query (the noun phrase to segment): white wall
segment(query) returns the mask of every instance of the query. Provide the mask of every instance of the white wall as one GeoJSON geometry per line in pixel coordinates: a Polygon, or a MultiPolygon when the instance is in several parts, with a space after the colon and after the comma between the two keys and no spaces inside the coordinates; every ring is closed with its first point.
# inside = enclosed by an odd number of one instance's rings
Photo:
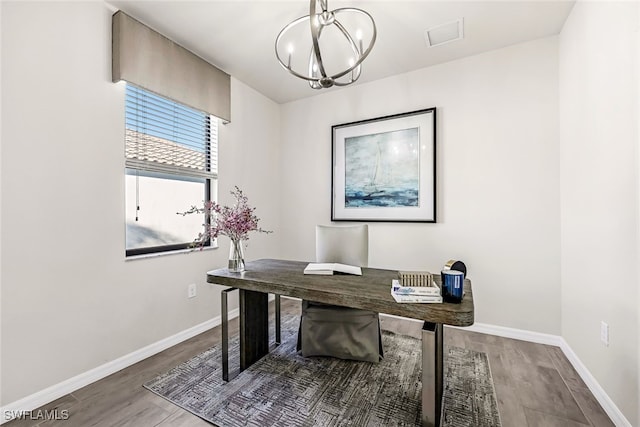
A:
{"type": "Polygon", "coordinates": [[[461,259],[466,263],[473,285],[476,304],[476,321],[551,334],[560,334],[559,187],[557,84],[557,38],[551,37],[507,48],[282,105],[282,177],[283,201],[282,224],[284,241],[283,256],[294,259],[312,259],[314,255],[314,225],[330,223],[331,171],[331,125],[344,123],[437,106],[437,159],[438,177],[437,224],[370,223],[370,266],[400,269],[425,269],[437,272],[448,259],[461,259]]]}
{"type": "MultiPolygon", "coordinates": [[[[560,37],[543,39],[279,106],[232,77],[232,123],[220,127],[220,200],[227,204],[234,184],[244,189],[262,220],[261,225],[277,233],[251,236],[248,259],[271,256],[305,260],[314,258],[314,224],[330,222],[331,125],[430,107],[438,107],[438,224],[371,224],[371,266],[437,271],[449,258],[463,259],[469,267],[476,301],[477,322],[563,335],[634,426],[640,423],[637,370],[639,357],[638,280],[638,259],[639,167],[637,105],[630,97],[640,91],[637,77],[638,13],[637,3],[614,5],[578,3],[560,37]],[[607,349],[598,342],[600,319],[611,325],[611,344],[607,349]],[[607,292],[614,280],[623,297],[607,292]],[[636,56],[629,53],[635,40],[636,56]]],[[[10,403],[219,315],[219,289],[205,284],[204,271],[225,265],[229,241],[222,237],[220,250],[124,261],[124,85],[110,83],[110,11],[101,3],[0,3],[1,47],[0,247],[1,317],[0,405],[10,403]],[[198,297],[187,301],[186,290],[189,283],[198,283],[198,297]]]]}
{"type": "MultiPolygon", "coordinates": [[[[2,108],[3,102],[0,101],[0,190],[2,187],[2,143],[2,108]]],[[[0,82],[2,81],[2,43],[3,35],[0,30],[0,82]]],[[[0,369],[2,365],[2,352],[3,346],[1,322],[1,315],[0,318],[0,369]]],[[[0,236],[2,236],[2,223],[3,225],[2,216],[2,191],[0,191],[0,236]]],[[[0,273],[0,309],[2,306],[2,276],[0,273]]],[[[2,240],[0,237],[0,270],[1,272],[2,246],[2,240]]],[[[3,3],[0,1],[0,24],[2,21],[3,3]]],[[[2,388],[0,385],[0,406],[2,403],[2,388]]],[[[0,100],[2,99],[2,86],[0,83],[0,100]]]]}
{"type": "MultiPolygon", "coordinates": [[[[2,354],[0,404],[8,404],[219,315],[219,288],[205,284],[205,271],[225,266],[228,253],[228,239],[221,238],[221,249],[125,262],[124,252],[124,85],[110,82],[111,12],[101,2],[2,3],[2,125],[1,192],[2,197],[1,272],[2,289],[1,314],[2,354]],[[198,283],[198,297],[187,300],[187,285],[198,283]]],[[[223,203],[231,202],[228,191],[238,184],[249,197],[265,227],[278,230],[280,200],[273,171],[278,169],[279,106],[232,78],[232,123],[220,128],[220,197],[223,203]]],[[[252,237],[246,257],[278,256],[278,245],[272,235],[252,237]]]]}
{"type": "Polygon", "coordinates": [[[639,219],[638,103],[637,93],[638,75],[638,2],[577,2],[559,37],[559,71],[561,160],[561,225],[562,335],[633,426],[640,424],[638,381],[639,337],[638,320],[638,275],[639,219]],[[607,348],[600,341],[600,321],[608,323],[610,330],[610,343],[607,348]]]}
{"type": "MultiPolygon", "coordinates": [[[[636,110],[636,145],[640,146],[640,78],[637,73],[640,72],[640,7],[636,7],[636,43],[635,50],[636,90],[635,106],[636,110]]],[[[637,336],[640,336],[640,250],[636,253],[637,295],[637,306],[636,310],[637,324],[637,336]]],[[[636,369],[637,377],[637,388],[638,392],[636,408],[637,412],[636,424],[640,424],[640,337],[637,342],[638,350],[636,360],[637,365],[636,369]]],[[[637,165],[640,165],[640,148],[636,152],[637,165]]],[[[636,179],[640,189],[640,172],[637,168],[637,174],[636,179]]],[[[640,215],[640,196],[637,199],[637,211],[640,215]]]]}

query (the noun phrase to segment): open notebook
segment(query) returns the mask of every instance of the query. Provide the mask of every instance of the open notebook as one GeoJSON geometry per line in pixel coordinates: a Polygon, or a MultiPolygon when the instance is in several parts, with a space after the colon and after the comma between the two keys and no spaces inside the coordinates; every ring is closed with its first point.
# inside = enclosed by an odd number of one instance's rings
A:
{"type": "Polygon", "coordinates": [[[309,263],[304,270],[304,274],[329,275],[336,273],[350,274],[355,275],[362,275],[362,271],[360,267],[337,263],[309,263]]]}

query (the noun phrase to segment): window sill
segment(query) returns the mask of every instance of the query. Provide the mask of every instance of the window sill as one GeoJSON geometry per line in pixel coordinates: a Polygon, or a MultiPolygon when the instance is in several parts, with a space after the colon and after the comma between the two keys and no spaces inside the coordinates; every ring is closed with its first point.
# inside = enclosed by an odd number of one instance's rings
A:
{"type": "Polygon", "coordinates": [[[144,259],[175,255],[182,254],[188,254],[194,252],[201,252],[213,250],[217,249],[219,245],[215,244],[214,245],[206,247],[202,249],[197,248],[195,249],[183,249],[179,250],[162,252],[131,256],[125,257],[125,261],[134,261],[144,259]]]}

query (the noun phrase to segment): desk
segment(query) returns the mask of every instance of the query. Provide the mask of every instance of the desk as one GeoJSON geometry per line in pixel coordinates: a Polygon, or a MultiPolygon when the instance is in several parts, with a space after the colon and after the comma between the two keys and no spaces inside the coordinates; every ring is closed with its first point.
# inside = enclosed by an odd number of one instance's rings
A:
{"type": "MultiPolygon", "coordinates": [[[[263,259],[246,263],[246,272],[233,273],[224,268],[207,272],[207,282],[240,289],[240,368],[245,369],[268,353],[268,293],[337,305],[372,310],[378,312],[421,320],[425,322],[422,331],[422,385],[422,425],[439,427],[443,387],[443,325],[470,326],[474,321],[474,307],[470,280],[465,279],[465,295],[461,304],[398,304],[390,294],[391,280],[397,278],[398,271],[368,268],[362,268],[363,276],[343,275],[304,275],[303,271],[308,262],[269,259],[263,259]]],[[[434,279],[439,283],[440,278],[437,274],[434,279]]]]}

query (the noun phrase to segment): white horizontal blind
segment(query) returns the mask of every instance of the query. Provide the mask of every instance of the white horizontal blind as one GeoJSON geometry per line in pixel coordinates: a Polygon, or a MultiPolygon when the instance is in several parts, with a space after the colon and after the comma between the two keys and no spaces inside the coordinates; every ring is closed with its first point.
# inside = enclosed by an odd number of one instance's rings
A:
{"type": "Polygon", "coordinates": [[[127,83],[125,108],[126,126],[125,146],[126,168],[183,176],[205,178],[217,178],[217,164],[218,120],[206,113],[196,110],[127,83]]]}

